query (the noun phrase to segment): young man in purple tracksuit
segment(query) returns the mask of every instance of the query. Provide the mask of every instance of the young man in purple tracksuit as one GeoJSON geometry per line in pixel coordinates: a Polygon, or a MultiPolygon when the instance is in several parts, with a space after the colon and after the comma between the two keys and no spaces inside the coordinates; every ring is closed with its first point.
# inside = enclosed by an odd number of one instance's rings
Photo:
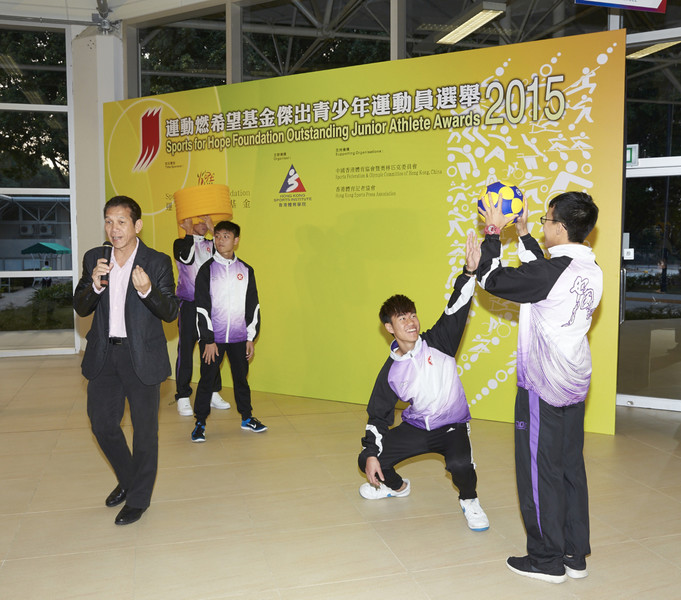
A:
{"type": "Polygon", "coordinates": [[[240,428],[257,433],[266,431],[267,427],[252,415],[250,387],[247,381],[249,363],[254,353],[254,341],[260,330],[260,309],[254,273],[250,266],[235,256],[234,249],[239,244],[240,228],[235,222],[222,221],[215,226],[213,237],[216,252],[198,271],[195,293],[200,347],[202,359],[200,380],[197,389],[194,407],[196,422],[192,435],[192,442],[204,442],[206,421],[210,413],[212,392],[216,376],[225,354],[229,361],[233,382],[235,402],[242,419],[240,428]]]}
{"type": "Polygon", "coordinates": [[[554,583],[587,576],[586,557],[590,552],[587,483],[583,455],[585,400],[589,387],[592,368],[590,350],[586,335],[592,323],[592,315],[602,297],[603,277],[592,250],[583,243],[596,224],[599,210],[589,195],[581,192],[566,192],[550,200],[547,215],[541,218],[545,242],[550,258],[545,258],[539,245],[527,231],[527,210],[516,222],[521,263],[517,269],[501,265],[500,231],[510,220],[494,205],[487,209],[485,234],[477,274],[480,285],[493,295],[520,303],[517,361],[518,388],[515,407],[516,478],[520,505],[527,536],[527,556],[507,558],[507,566],[517,574],[554,583]]]}
{"type": "MultiPolygon", "coordinates": [[[[198,223],[194,224],[191,218],[185,219],[180,225],[186,232],[185,237],[176,239],[173,246],[174,256],[178,271],[178,283],[176,295],[180,300],[180,308],[178,318],[178,344],[175,374],[176,378],[176,400],[178,413],[182,416],[193,416],[193,411],[190,398],[192,392],[191,381],[193,370],[193,352],[199,337],[196,323],[195,282],[199,268],[213,255],[213,242],[205,237],[208,232],[213,233],[214,226],[210,216],[203,216],[198,223]]],[[[219,393],[222,387],[220,372],[218,369],[211,399],[211,407],[223,410],[230,409],[230,404],[221,398],[219,393]]]]}
{"type": "Polygon", "coordinates": [[[372,500],[390,497],[406,497],[411,491],[410,482],[395,471],[395,465],[408,458],[431,452],[440,453],[445,459],[445,465],[459,491],[459,500],[470,530],[483,531],[489,528],[489,522],[478,500],[476,491],[477,477],[469,437],[470,412],[462,385],[458,376],[455,356],[464,331],[475,287],[475,272],[479,255],[474,235],[470,234],[467,241],[466,266],[455,282],[454,288],[443,314],[432,328],[421,334],[414,303],[404,295],[391,296],[382,306],[379,315],[387,331],[394,336],[389,356],[378,376],[367,407],[368,421],[358,462],[368,481],[360,486],[360,496],[372,500]],[[402,424],[392,428],[397,400],[410,404],[402,413],[402,424]]]}

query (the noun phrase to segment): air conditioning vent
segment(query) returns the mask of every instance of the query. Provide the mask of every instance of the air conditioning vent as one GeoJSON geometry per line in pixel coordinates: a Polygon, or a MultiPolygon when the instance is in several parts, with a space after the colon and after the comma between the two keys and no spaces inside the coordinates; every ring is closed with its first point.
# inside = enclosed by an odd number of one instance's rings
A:
{"type": "Polygon", "coordinates": [[[34,234],[34,228],[32,224],[22,224],[19,228],[19,232],[20,236],[26,237],[33,236],[34,234]]]}
{"type": "Polygon", "coordinates": [[[54,234],[54,226],[49,224],[39,224],[38,227],[39,235],[45,237],[53,236],[54,234]]]}

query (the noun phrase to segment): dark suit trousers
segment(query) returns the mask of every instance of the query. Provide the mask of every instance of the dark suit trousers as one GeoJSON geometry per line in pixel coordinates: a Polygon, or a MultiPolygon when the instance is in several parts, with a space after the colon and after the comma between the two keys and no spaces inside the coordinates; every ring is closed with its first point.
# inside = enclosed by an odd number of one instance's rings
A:
{"type": "MultiPolygon", "coordinates": [[[[196,320],[196,312],[195,301],[181,300],[178,316],[178,343],[176,367],[175,373],[176,379],[176,400],[184,397],[188,398],[192,395],[191,380],[193,373],[193,357],[194,349],[198,340],[198,332],[196,320]]],[[[213,392],[220,392],[222,388],[221,374],[218,369],[216,376],[213,392]]]]}
{"type": "Polygon", "coordinates": [[[126,342],[120,345],[112,345],[105,363],[99,375],[88,383],[87,409],[93,432],[105,456],[112,466],[121,488],[128,490],[126,505],[135,508],[145,508],[149,506],[157,471],[158,457],[158,417],[160,398],[160,384],[146,385],[141,382],[134,371],[128,346],[126,342]],[[133,448],[131,453],[121,426],[127,396],[133,429],[133,448]]]}

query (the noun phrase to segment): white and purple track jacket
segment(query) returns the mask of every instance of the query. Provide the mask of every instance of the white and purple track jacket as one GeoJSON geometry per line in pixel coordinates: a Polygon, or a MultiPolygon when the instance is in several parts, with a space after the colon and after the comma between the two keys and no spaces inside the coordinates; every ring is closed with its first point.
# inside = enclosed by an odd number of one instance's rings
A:
{"type": "Polygon", "coordinates": [[[433,327],[419,337],[413,350],[401,356],[396,353],[397,341],[392,342],[390,355],[378,375],[367,407],[368,421],[362,443],[363,448],[368,449],[371,456],[380,456],[383,448],[383,437],[393,424],[396,402],[400,400],[409,404],[402,414],[403,421],[421,429],[432,430],[448,425],[470,421],[470,412],[462,385],[458,375],[455,356],[464,331],[475,287],[475,278],[461,274],[457,277],[453,291],[444,312],[433,327]]]}
{"type": "Polygon", "coordinates": [[[183,238],[176,239],[173,247],[173,251],[178,271],[178,282],[176,294],[179,299],[185,301],[194,301],[195,293],[195,283],[196,277],[200,268],[213,254],[213,242],[197,235],[187,235],[183,238]]]}
{"type": "Polygon", "coordinates": [[[235,257],[229,260],[216,253],[200,269],[197,276],[195,298],[197,313],[197,325],[201,341],[207,343],[233,343],[256,340],[260,328],[260,309],[254,271],[248,264],[235,257]]]}
{"type": "Polygon", "coordinates": [[[537,241],[528,234],[519,239],[519,256],[522,264],[517,268],[501,266],[501,243],[498,235],[487,235],[481,246],[481,258],[477,272],[481,286],[493,295],[520,303],[517,361],[518,386],[536,393],[546,402],[557,407],[567,406],[584,401],[588,391],[592,369],[590,348],[586,335],[592,323],[592,314],[601,300],[603,288],[603,274],[590,247],[576,244],[561,244],[548,249],[551,259],[545,258],[537,241]]]}

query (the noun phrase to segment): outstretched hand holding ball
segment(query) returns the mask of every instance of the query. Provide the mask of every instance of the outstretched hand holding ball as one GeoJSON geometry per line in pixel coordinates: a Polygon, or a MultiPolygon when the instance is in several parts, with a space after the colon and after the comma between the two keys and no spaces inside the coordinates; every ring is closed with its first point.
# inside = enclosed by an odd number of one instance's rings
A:
{"type": "Polygon", "coordinates": [[[478,213],[485,217],[486,226],[492,225],[500,230],[513,222],[519,224],[523,222],[526,230],[527,214],[526,201],[521,190],[515,186],[498,181],[487,186],[478,199],[478,213]]]}

